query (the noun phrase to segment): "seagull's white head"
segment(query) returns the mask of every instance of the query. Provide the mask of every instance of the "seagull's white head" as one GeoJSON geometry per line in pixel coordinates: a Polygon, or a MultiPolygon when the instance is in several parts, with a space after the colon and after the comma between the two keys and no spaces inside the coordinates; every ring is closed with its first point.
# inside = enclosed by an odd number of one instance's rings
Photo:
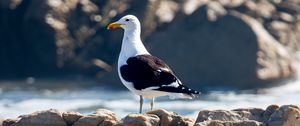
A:
{"type": "Polygon", "coordinates": [[[140,23],[138,19],[138,18],[133,15],[127,15],[123,17],[116,22],[110,23],[107,28],[108,29],[110,30],[118,28],[122,28],[126,31],[137,29],[140,29],[140,23]]]}

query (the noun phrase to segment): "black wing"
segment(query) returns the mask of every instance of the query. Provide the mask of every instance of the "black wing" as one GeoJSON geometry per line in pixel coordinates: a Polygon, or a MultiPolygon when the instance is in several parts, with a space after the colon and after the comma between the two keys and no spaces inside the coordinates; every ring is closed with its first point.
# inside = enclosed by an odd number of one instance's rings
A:
{"type": "Polygon", "coordinates": [[[120,69],[121,75],[123,79],[129,82],[132,82],[134,86],[137,90],[140,90],[151,87],[162,87],[163,85],[167,85],[177,81],[176,77],[172,71],[167,65],[165,62],[158,58],[150,55],[137,55],[139,56],[132,57],[127,60],[127,65],[123,65],[120,69]]]}

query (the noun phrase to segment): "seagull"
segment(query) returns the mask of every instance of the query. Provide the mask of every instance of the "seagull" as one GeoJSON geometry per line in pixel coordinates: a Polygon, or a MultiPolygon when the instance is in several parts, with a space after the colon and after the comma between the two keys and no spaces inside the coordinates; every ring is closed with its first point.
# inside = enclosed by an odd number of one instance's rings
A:
{"type": "Polygon", "coordinates": [[[200,94],[200,92],[187,87],[187,86],[182,85],[181,81],[176,77],[174,73],[166,63],[162,60],[156,57],[151,55],[147,50],[143,44],[140,38],[141,31],[141,27],[140,22],[136,16],[132,15],[126,15],[117,21],[109,24],[107,28],[109,30],[120,28],[124,29],[124,34],[121,49],[118,60],[118,74],[121,81],[130,91],[140,96],[140,107],[139,112],[142,113],[143,101],[143,97],[152,99],[150,105],[152,111],[155,97],[168,96],[172,99],[177,98],[185,98],[190,99],[194,98],[198,94],[200,94]]]}

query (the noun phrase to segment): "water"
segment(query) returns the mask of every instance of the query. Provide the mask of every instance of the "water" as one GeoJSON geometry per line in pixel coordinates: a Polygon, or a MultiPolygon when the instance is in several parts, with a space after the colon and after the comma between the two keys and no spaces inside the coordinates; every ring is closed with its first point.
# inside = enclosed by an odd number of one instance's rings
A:
{"type": "MultiPolygon", "coordinates": [[[[89,114],[100,108],[103,108],[111,110],[117,114],[121,118],[125,116],[129,113],[137,113],[139,108],[139,97],[131,93],[127,90],[121,90],[100,86],[97,82],[89,81],[89,79],[85,80],[57,80],[50,80],[36,81],[35,78],[30,77],[23,81],[0,81],[0,118],[13,118],[39,110],[46,110],[51,108],[68,111],[77,111],[83,114],[89,114]]],[[[239,108],[265,108],[269,105],[274,104],[280,105],[291,104],[300,104],[300,79],[288,82],[281,86],[271,88],[261,89],[257,93],[253,93],[253,91],[211,91],[206,94],[204,94],[194,100],[171,100],[166,97],[161,97],[157,99],[154,105],[154,109],[161,108],[175,112],[188,117],[196,118],[199,111],[205,109],[222,109],[229,110],[239,108]]],[[[149,111],[150,107],[149,103],[150,101],[146,99],[143,111],[149,111]]],[[[299,62],[300,60],[300,54],[299,56],[299,62]]]]}
{"type": "MultiPolygon", "coordinates": [[[[102,88],[98,87],[88,88],[64,88],[60,87],[59,89],[53,88],[26,88],[17,86],[13,88],[3,88],[0,91],[0,117],[5,118],[14,118],[20,115],[30,113],[39,110],[44,110],[52,108],[61,110],[74,111],[78,111],[84,114],[89,114],[99,108],[105,108],[113,111],[121,118],[129,113],[138,112],[139,106],[139,99],[140,98],[126,90],[115,90],[111,88],[102,88]]],[[[205,109],[224,109],[228,110],[237,108],[254,107],[265,108],[271,104],[283,105],[284,104],[300,104],[300,79],[282,86],[267,89],[263,89],[263,93],[253,93],[229,91],[213,91],[201,96],[195,100],[169,100],[168,97],[162,97],[157,99],[154,108],[162,108],[190,117],[195,118],[199,111],[205,109]]],[[[144,111],[148,111],[150,109],[149,100],[144,103],[144,111]]]]}

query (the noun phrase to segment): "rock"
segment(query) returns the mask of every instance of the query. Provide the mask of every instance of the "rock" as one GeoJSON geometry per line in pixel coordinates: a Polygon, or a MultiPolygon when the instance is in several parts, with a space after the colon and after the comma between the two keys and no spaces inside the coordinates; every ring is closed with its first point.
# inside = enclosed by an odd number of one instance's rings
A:
{"type": "Polygon", "coordinates": [[[220,3],[216,2],[209,2],[207,5],[207,17],[209,21],[216,21],[218,17],[220,17],[224,16],[227,12],[220,3]]]}
{"type": "Polygon", "coordinates": [[[197,123],[193,126],[261,126],[261,123],[260,123],[256,121],[221,121],[214,120],[210,121],[206,121],[199,123],[197,123]]]}
{"type": "Polygon", "coordinates": [[[42,126],[40,125],[47,126],[67,126],[67,125],[64,120],[62,116],[62,112],[59,111],[54,109],[49,109],[51,110],[41,111],[35,112],[27,115],[23,115],[19,117],[20,119],[16,122],[9,126],[42,126]]]}
{"type": "Polygon", "coordinates": [[[196,120],[197,126],[228,126],[226,125],[235,126],[260,126],[263,122],[263,114],[265,111],[261,109],[255,108],[251,108],[253,109],[235,109],[230,111],[226,110],[212,110],[214,111],[206,110],[200,111],[196,120]]]}
{"type": "Polygon", "coordinates": [[[160,126],[176,126],[174,125],[179,126],[193,126],[195,121],[192,119],[183,117],[175,113],[166,111],[167,110],[161,109],[157,109],[159,110],[155,110],[147,112],[147,114],[152,114],[157,115],[160,119],[160,126]]]}
{"type": "Polygon", "coordinates": [[[107,24],[126,14],[133,14],[138,16],[142,23],[143,30],[142,38],[152,53],[164,59],[174,70],[183,81],[196,87],[211,86],[227,86],[249,88],[261,87],[285,80],[295,74],[293,64],[293,53],[300,50],[300,7],[299,0],[257,0],[253,1],[243,0],[188,0],[184,1],[172,0],[141,0],[137,1],[131,0],[121,1],[99,0],[76,0],[64,1],[60,0],[40,1],[12,0],[0,0],[0,42],[0,60],[0,78],[14,77],[21,78],[31,76],[44,76],[85,75],[99,78],[104,83],[118,84],[120,82],[117,78],[116,70],[111,68],[116,63],[123,34],[119,31],[109,32],[105,29],[107,24]],[[171,49],[164,49],[171,45],[171,49]],[[240,12],[236,15],[231,12],[240,12]],[[245,15],[250,16],[246,20],[245,15]],[[202,71],[199,75],[197,71],[202,71]],[[278,42],[281,44],[273,44],[278,42]]]}
{"type": "Polygon", "coordinates": [[[289,105],[284,105],[280,107],[276,105],[269,105],[266,110],[256,108],[250,109],[235,109],[230,111],[226,110],[204,110],[199,112],[197,120],[195,125],[198,126],[228,126],[226,125],[235,126],[242,126],[240,125],[247,126],[266,126],[264,125],[271,126],[300,126],[300,110],[299,106],[289,105]]]}
{"type": "Polygon", "coordinates": [[[270,22],[266,27],[273,36],[284,45],[292,49],[292,50],[296,50],[300,49],[300,43],[298,43],[300,37],[299,34],[300,32],[295,30],[294,26],[282,21],[275,20],[275,21],[270,22]]]}
{"type": "Polygon", "coordinates": [[[284,47],[270,35],[260,23],[253,18],[235,11],[229,11],[223,16],[218,17],[216,21],[210,21],[208,17],[208,6],[203,6],[192,14],[179,20],[177,20],[170,24],[167,29],[152,35],[148,40],[148,49],[155,55],[165,60],[176,73],[179,78],[182,78],[182,82],[189,84],[193,87],[214,86],[227,86],[237,88],[252,88],[266,86],[269,84],[278,82],[282,80],[291,78],[296,75],[296,62],[292,54],[287,51],[284,47]],[[172,48],[164,48],[170,45],[172,45],[172,48]]]}
{"type": "Polygon", "coordinates": [[[240,115],[243,119],[243,120],[247,119],[250,120],[254,120],[259,122],[263,122],[264,120],[263,121],[263,116],[265,112],[265,110],[258,108],[253,108],[249,109],[237,109],[231,110],[234,112],[240,115]]]}
{"type": "Polygon", "coordinates": [[[1,122],[2,126],[10,126],[16,123],[19,119],[6,119],[4,120],[3,120],[2,124],[1,122]]]}
{"type": "MultiPolygon", "coordinates": [[[[159,117],[155,115],[151,114],[130,114],[128,115],[124,118],[122,119],[121,123],[120,123],[115,126],[160,126],[160,122],[159,124],[160,120],[159,117]]],[[[161,126],[165,126],[163,125],[161,125],[161,126]]]]}
{"type": "Polygon", "coordinates": [[[105,109],[100,109],[93,113],[85,116],[79,113],[75,112],[63,112],[56,110],[52,109],[44,111],[40,111],[36,112],[26,115],[20,116],[16,119],[7,119],[3,120],[2,126],[300,126],[300,107],[295,105],[286,105],[280,106],[274,105],[270,105],[265,110],[258,108],[244,108],[229,110],[203,110],[198,113],[198,116],[196,122],[192,119],[181,116],[173,112],[171,112],[161,109],[150,111],[144,114],[129,114],[121,120],[118,120],[113,112],[105,109]]]}
{"type": "Polygon", "coordinates": [[[65,112],[62,114],[63,118],[67,124],[69,126],[73,125],[73,123],[77,121],[79,118],[83,117],[83,115],[77,112],[65,112]]]}
{"type": "Polygon", "coordinates": [[[200,122],[212,120],[229,121],[238,121],[243,120],[242,116],[237,113],[233,112],[234,111],[218,110],[211,111],[209,110],[203,110],[199,112],[198,115],[196,122],[200,122]]]}
{"type": "Polygon", "coordinates": [[[300,126],[300,110],[299,106],[291,105],[283,105],[275,111],[273,113],[270,117],[267,124],[270,126],[300,126]]]}
{"type": "Polygon", "coordinates": [[[104,109],[100,109],[98,110],[94,113],[86,116],[84,116],[78,119],[78,121],[77,121],[72,125],[75,126],[112,126],[118,122],[116,121],[118,121],[116,116],[115,113],[112,112],[108,110],[104,109]]]}
{"type": "Polygon", "coordinates": [[[270,105],[270,107],[269,105],[263,114],[263,119],[266,124],[268,122],[270,117],[279,107],[278,105],[270,105]]]}
{"type": "Polygon", "coordinates": [[[0,118],[0,126],[3,126],[3,123],[4,119],[2,118],[0,118]]]}

